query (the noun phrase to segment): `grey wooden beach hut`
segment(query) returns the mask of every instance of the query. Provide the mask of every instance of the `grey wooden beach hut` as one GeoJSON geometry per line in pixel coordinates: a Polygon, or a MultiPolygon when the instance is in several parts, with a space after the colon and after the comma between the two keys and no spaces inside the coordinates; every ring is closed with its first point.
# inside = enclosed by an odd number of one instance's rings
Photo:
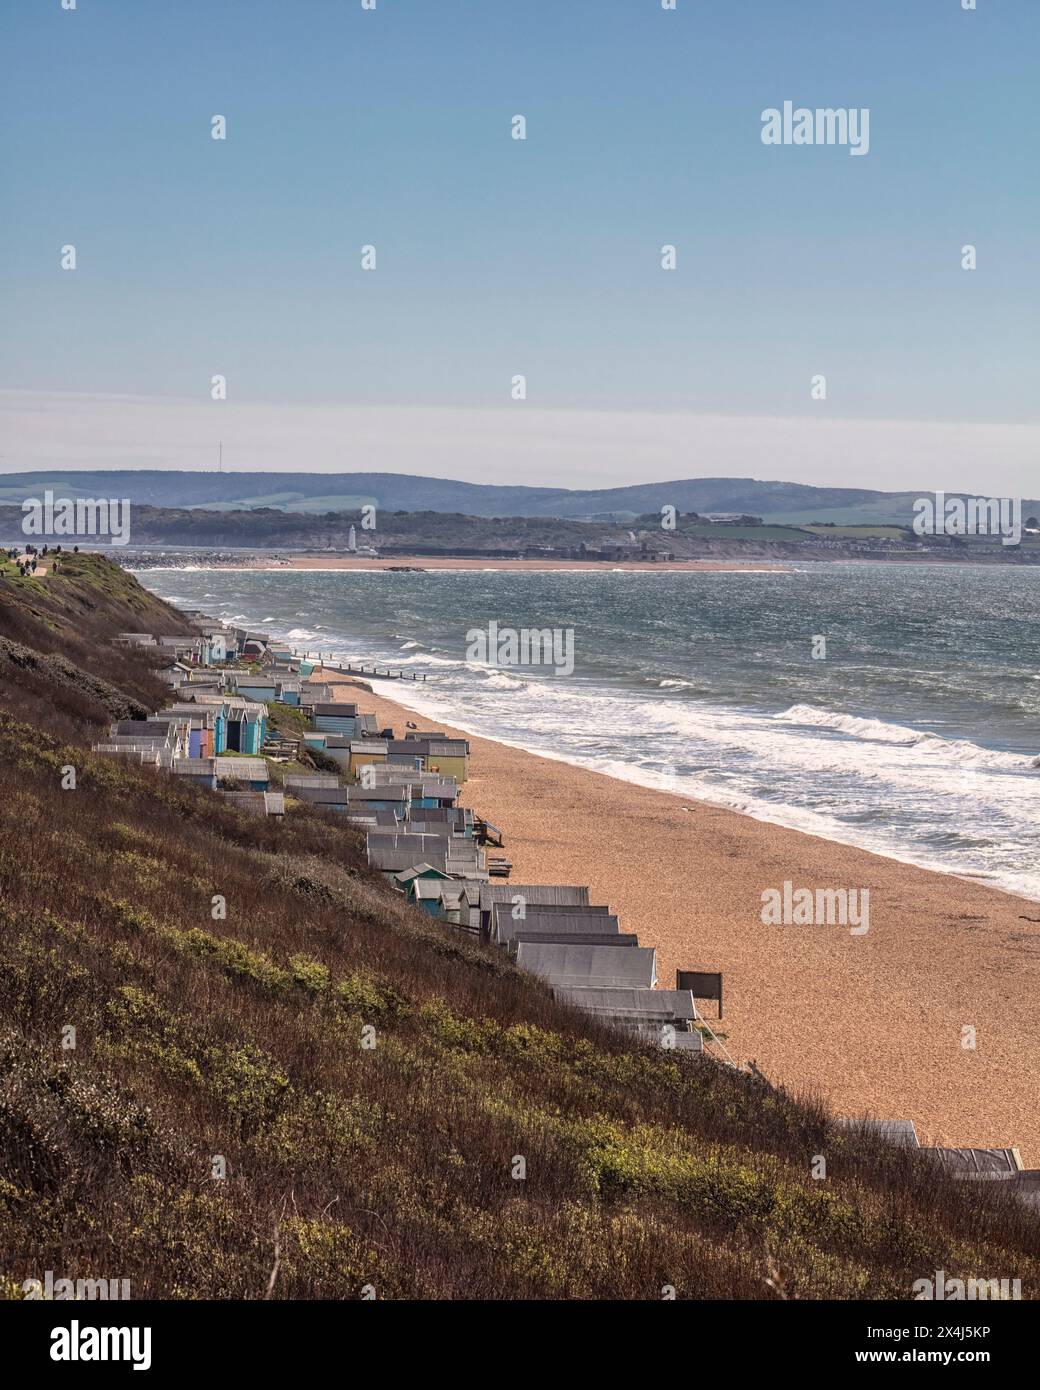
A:
{"type": "Polygon", "coordinates": [[[517,948],[517,966],[540,976],[555,987],[564,988],[641,989],[652,990],[656,980],[656,950],[652,947],[626,947],[619,945],[569,945],[521,942],[517,948]]]}
{"type": "Polygon", "coordinates": [[[620,932],[619,918],[604,907],[591,907],[577,911],[573,905],[544,911],[541,905],[528,907],[522,917],[513,917],[511,903],[498,903],[492,907],[492,939],[503,945],[509,945],[520,932],[542,932],[588,934],[610,937],[620,932]]]}
{"type": "Polygon", "coordinates": [[[480,905],[482,931],[488,936],[492,930],[492,909],[496,903],[508,905],[509,910],[518,903],[522,903],[525,913],[533,904],[549,908],[567,906],[588,907],[589,888],[570,885],[490,884],[482,891],[480,905]]]}
{"type": "Polygon", "coordinates": [[[629,988],[614,988],[564,987],[553,989],[555,997],[593,1012],[633,1025],[686,1022],[694,1020],[697,1016],[692,994],[688,991],[629,988]]]}

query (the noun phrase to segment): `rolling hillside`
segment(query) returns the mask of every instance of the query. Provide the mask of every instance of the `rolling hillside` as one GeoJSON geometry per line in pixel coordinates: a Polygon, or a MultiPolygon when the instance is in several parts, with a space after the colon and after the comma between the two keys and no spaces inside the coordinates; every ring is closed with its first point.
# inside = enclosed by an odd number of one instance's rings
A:
{"type": "MultiPolygon", "coordinates": [[[[923,490],[894,493],[850,488],[824,488],[795,483],[726,478],[691,478],[601,490],[577,490],[486,485],[389,473],[238,473],[141,471],[0,473],[0,504],[18,504],[51,488],[56,496],[127,497],[133,504],[167,508],[201,507],[219,509],[266,507],[305,512],[350,511],[367,502],[388,510],[452,512],[481,517],[521,516],[570,519],[627,520],[670,504],[682,512],[745,512],[779,524],[810,522],[909,524],[913,501],[923,490]]],[[[1026,514],[1040,511],[1040,501],[1025,501],[1026,514]]]]}

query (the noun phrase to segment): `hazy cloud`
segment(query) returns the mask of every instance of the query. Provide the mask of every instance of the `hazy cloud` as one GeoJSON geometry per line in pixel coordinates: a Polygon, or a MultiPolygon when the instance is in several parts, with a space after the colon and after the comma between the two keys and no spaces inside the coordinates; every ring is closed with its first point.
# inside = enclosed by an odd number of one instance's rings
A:
{"type": "Polygon", "coordinates": [[[0,391],[0,470],[129,468],[215,470],[218,441],[222,441],[225,471],[387,471],[502,484],[595,487],[702,476],[744,476],[846,487],[956,489],[1035,495],[1039,426],[896,420],[742,417],[687,413],[539,410],[520,403],[493,410],[425,407],[319,406],[199,401],[155,397],[0,391]]]}

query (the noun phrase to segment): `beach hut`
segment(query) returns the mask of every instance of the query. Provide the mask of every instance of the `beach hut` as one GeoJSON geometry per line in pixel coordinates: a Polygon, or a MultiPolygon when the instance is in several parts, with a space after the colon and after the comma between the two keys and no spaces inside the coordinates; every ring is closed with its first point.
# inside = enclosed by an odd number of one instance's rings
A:
{"type": "Polygon", "coordinates": [[[349,737],[353,737],[357,731],[358,706],[354,702],[328,702],[316,701],[312,705],[315,728],[324,732],[335,733],[349,737]]]}
{"type": "Polygon", "coordinates": [[[472,808],[456,806],[415,807],[409,806],[409,821],[415,821],[431,827],[441,823],[450,826],[453,834],[474,838],[474,814],[472,808]]]}
{"type": "Polygon", "coordinates": [[[320,787],[292,785],[285,783],[285,793],[289,796],[313,806],[317,809],[347,815],[352,810],[348,797],[348,789],[344,787],[320,787]]]}
{"type": "Polygon", "coordinates": [[[232,687],[236,693],[244,699],[265,704],[274,701],[276,697],[276,687],[273,681],[264,678],[260,676],[233,676],[232,687]]]}
{"type": "Polygon", "coordinates": [[[263,703],[236,697],[226,697],[223,702],[226,722],[226,751],[252,756],[258,755],[266,739],[267,723],[267,710],[263,703]]]}
{"type": "Polygon", "coordinates": [[[857,1129],[884,1139],[894,1144],[916,1148],[920,1146],[914,1123],[908,1120],[886,1120],[870,1118],[846,1118],[839,1122],[846,1127],[857,1129]]]}
{"type": "Polygon", "coordinates": [[[370,866],[382,872],[393,879],[401,872],[419,865],[440,870],[446,874],[449,872],[446,855],[429,852],[420,858],[417,851],[409,849],[390,847],[368,847],[368,861],[370,866]]]}
{"type": "MultiPolygon", "coordinates": [[[[333,703],[334,688],[320,679],[307,678],[304,667],[307,663],[301,662],[300,666],[301,686],[301,703],[312,707],[319,703],[333,703]]],[[[352,711],[349,702],[339,702],[345,713],[349,715],[352,711]]],[[[355,704],[352,709],[356,712],[357,708],[355,704]]]]}
{"type": "Polygon", "coordinates": [[[468,777],[469,743],[465,740],[441,740],[427,743],[426,766],[428,771],[440,773],[444,778],[452,778],[460,785],[465,783],[468,777]]]}
{"type": "Polygon", "coordinates": [[[171,771],[177,775],[187,777],[191,782],[211,790],[217,790],[216,758],[203,758],[199,759],[181,759],[173,764],[171,771]]]}
{"type": "Polygon", "coordinates": [[[600,945],[629,947],[638,946],[638,935],[631,933],[565,932],[555,932],[551,930],[539,930],[531,931],[523,927],[514,933],[507,944],[507,949],[515,956],[521,943],[552,945],[600,945]]]}
{"type": "Polygon", "coordinates": [[[669,1024],[681,1032],[697,1018],[693,995],[688,991],[635,988],[554,987],[553,995],[563,1002],[570,1003],[619,1026],[635,1029],[658,1028],[669,1024]]]}
{"type": "Polygon", "coordinates": [[[431,881],[451,881],[450,875],[425,863],[419,863],[403,871],[395,876],[398,885],[405,889],[413,882],[419,879],[425,879],[431,881]]]}
{"type": "Polygon", "coordinates": [[[210,736],[208,740],[208,756],[220,756],[227,748],[227,710],[221,702],[208,705],[200,704],[196,699],[181,701],[175,708],[179,712],[183,711],[193,718],[197,716],[205,721],[210,730],[210,736]]]}
{"type": "MultiPolygon", "coordinates": [[[[419,878],[408,884],[407,896],[415,905],[437,919],[442,919],[445,915],[445,884],[450,885],[452,880],[446,878],[441,881],[419,878]]],[[[459,900],[458,890],[453,891],[448,887],[448,900],[457,908],[459,900]]]]}
{"type": "Polygon", "coordinates": [[[557,905],[525,904],[522,915],[518,915],[519,908],[511,902],[499,902],[492,905],[490,923],[491,940],[506,946],[520,930],[588,933],[614,935],[620,932],[619,919],[605,906],[591,906],[579,910],[575,904],[557,905]]]}
{"type": "Polygon", "coordinates": [[[555,987],[569,989],[652,989],[656,981],[656,949],[651,947],[593,944],[574,945],[525,942],[518,944],[516,959],[519,967],[539,976],[555,987]]]}
{"type": "Polygon", "coordinates": [[[267,736],[267,710],[265,704],[245,700],[241,697],[198,691],[186,697],[185,701],[206,707],[218,708],[221,713],[222,729],[218,730],[217,753],[225,751],[253,756],[258,756],[267,736]]]}
{"type": "Polygon", "coordinates": [[[227,660],[228,654],[226,636],[221,632],[203,633],[201,648],[201,660],[204,665],[224,664],[227,660]]]}
{"type": "Polygon", "coordinates": [[[190,679],[191,669],[187,664],[177,661],[171,665],[154,673],[159,679],[171,686],[177,686],[190,679]]]}
{"type": "Polygon", "coordinates": [[[269,770],[265,759],[254,757],[225,755],[212,760],[218,782],[232,780],[243,784],[254,791],[267,791],[269,784],[269,770]]]}
{"type": "Polygon", "coordinates": [[[433,917],[440,918],[444,915],[444,892],[446,888],[452,890],[457,906],[458,890],[452,886],[456,883],[447,873],[423,862],[395,876],[395,880],[410,901],[433,917]]]}
{"type": "Polygon", "coordinates": [[[432,738],[428,735],[418,734],[402,740],[392,740],[389,745],[389,755],[393,758],[412,761],[427,772],[435,773],[446,779],[451,778],[461,785],[467,780],[468,770],[469,745],[467,740],[432,738]]]}
{"type": "Polygon", "coordinates": [[[449,837],[410,834],[406,832],[382,831],[369,832],[367,839],[369,853],[380,850],[408,851],[413,857],[411,863],[421,862],[427,854],[433,854],[445,860],[445,867],[449,868],[453,865],[477,868],[483,870],[485,863],[483,852],[471,841],[460,839],[453,843],[449,837]]]}
{"type": "Polygon", "coordinates": [[[362,768],[379,766],[385,764],[387,755],[387,741],[375,739],[364,740],[352,740],[350,744],[350,775],[356,781],[360,779],[362,768]]]}
{"type": "Polygon", "coordinates": [[[284,816],[284,797],[282,793],[255,791],[235,791],[217,788],[226,799],[241,809],[257,815],[268,816],[284,816]]]}
{"type": "Polygon", "coordinates": [[[486,878],[486,870],[478,863],[450,859],[444,854],[426,850],[420,855],[417,850],[386,847],[373,847],[368,850],[368,859],[371,866],[391,877],[420,863],[460,878],[486,878]]]}
{"type": "Polygon", "coordinates": [[[922,1146],[919,1153],[940,1166],[945,1172],[958,1179],[999,1180],[1016,1179],[1024,1167],[1019,1150],[1015,1147],[986,1149],[966,1148],[953,1148],[922,1146]]]}
{"type": "Polygon", "coordinates": [[[295,707],[299,707],[301,703],[301,683],[297,680],[286,679],[277,681],[275,698],[280,702],[295,707]]]}
{"type": "Polygon", "coordinates": [[[358,774],[363,784],[376,787],[396,787],[407,788],[410,802],[424,810],[449,809],[453,807],[458,795],[458,785],[453,781],[445,781],[434,774],[430,775],[401,766],[386,764],[370,764],[368,769],[362,769],[358,774]]]}
{"type": "Polygon", "coordinates": [[[481,928],[485,935],[490,935],[492,927],[492,908],[497,902],[522,909],[524,913],[533,906],[588,906],[589,891],[587,887],[565,885],[489,884],[482,891],[480,897],[481,928]]]}
{"type": "Polygon", "coordinates": [[[453,781],[446,781],[423,778],[409,783],[411,806],[423,809],[443,809],[453,807],[458,795],[458,785],[453,781]]]}
{"type": "Polygon", "coordinates": [[[92,745],[92,751],[103,755],[127,758],[132,762],[159,767],[172,768],[185,759],[175,759],[169,740],[157,736],[153,737],[109,734],[106,740],[92,745]]]}
{"type": "Polygon", "coordinates": [[[169,754],[169,761],[192,756],[192,733],[190,719],[184,716],[164,713],[158,713],[145,720],[121,720],[113,725],[110,732],[109,741],[117,744],[124,740],[129,742],[154,741],[169,754]]]}
{"type": "Polygon", "coordinates": [[[351,784],[349,788],[349,800],[352,808],[369,812],[382,811],[392,811],[399,822],[404,822],[409,799],[407,789],[391,787],[367,788],[359,784],[351,784]]]}
{"type": "Polygon", "coordinates": [[[306,745],[315,749],[336,762],[341,767],[343,776],[349,776],[350,766],[350,740],[339,735],[316,732],[305,732],[303,737],[306,745]]]}
{"type": "Polygon", "coordinates": [[[167,707],[153,715],[154,719],[176,718],[185,722],[190,730],[190,743],[188,756],[197,758],[213,756],[223,750],[218,745],[218,729],[220,717],[217,709],[185,701],[167,707]]]}
{"type": "Polygon", "coordinates": [[[354,805],[348,801],[346,808],[350,822],[354,826],[365,826],[370,830],[402,830],[406,827],[391,810],[376,810],[363,805],[354,805]]]}

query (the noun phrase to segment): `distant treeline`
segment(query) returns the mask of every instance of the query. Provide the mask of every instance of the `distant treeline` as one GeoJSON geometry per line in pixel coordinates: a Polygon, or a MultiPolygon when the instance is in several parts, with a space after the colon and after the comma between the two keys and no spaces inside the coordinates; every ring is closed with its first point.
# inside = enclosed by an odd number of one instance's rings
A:
{"type": "MultiPolygon", "coordinates": [[[[629,528],[602,523],[527,517],[487,518],[431,511],[346,510],[321,513],[284,511],[274,508],[227,510],[158,508],[137,505],[131,509],[130,532],[132,546],[158,544],[241,547],[345,548],[353,525],[357,545],[382,548],[397,541],[419,541],[445,548],[512,545],[568,547],[629,541],[629,528]]],[[[0,507],[0,538],[14,537],[21,533],[22,512],[18,507],[0,507]]]]}

